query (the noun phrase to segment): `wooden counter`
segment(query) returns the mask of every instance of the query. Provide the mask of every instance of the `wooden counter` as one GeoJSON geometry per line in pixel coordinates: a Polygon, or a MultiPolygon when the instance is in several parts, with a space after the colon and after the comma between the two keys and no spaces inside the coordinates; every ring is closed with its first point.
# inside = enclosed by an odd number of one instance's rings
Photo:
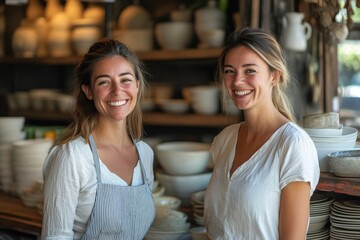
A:
{"type": "Polygon", "coordinates": [[[25,233],[28,233],[39,237],[41,233],[42,221],[42,216],[38,212],[37,208],[26,207],[20,198],[4,194],[5,193],[0,193],[0,224],[1,228],[14,230],[25,233]]]}
{"type": "MultiPolygon", "coordinates": [[[[42,220],[42,216],[39,214],[37,209],[35,208],[26,207],[18,197],[10,196],[0,192],[0,224],[1,228],[9,229],[14,230],[21,232],[32,234],[39,237],[41,232],[42,220]]],[[[321,173],[319,184],[317,185],[317,189],[323,191],[328,191],[355,196],[360,196],[360,178],[343,178],[337,177],[331,173],[321,173]]],[[[179,210],[188,214],[190,222],[192,219],[192,213],[191,209],[187,208],[183,208],[179,210]]]]}

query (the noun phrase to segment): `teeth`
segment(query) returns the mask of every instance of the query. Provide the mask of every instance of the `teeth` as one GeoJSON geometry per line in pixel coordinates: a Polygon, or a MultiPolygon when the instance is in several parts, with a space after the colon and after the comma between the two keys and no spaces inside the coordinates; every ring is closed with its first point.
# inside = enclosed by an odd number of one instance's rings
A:
{"type": "Polygon", "coordinates": [[[251,91],[249,90],[245,90],[241,91],[235,91],[236,96],[237,95],[241,95],[239,96],[245,95],[251,93],[251,91]]]}
{"type": "Polygon", "coordinates": [[[109,105],[114,106],[120,106],[125,105],[127,101],[125,100],[121,100],[123,101],[109,102],[109,105]]]}

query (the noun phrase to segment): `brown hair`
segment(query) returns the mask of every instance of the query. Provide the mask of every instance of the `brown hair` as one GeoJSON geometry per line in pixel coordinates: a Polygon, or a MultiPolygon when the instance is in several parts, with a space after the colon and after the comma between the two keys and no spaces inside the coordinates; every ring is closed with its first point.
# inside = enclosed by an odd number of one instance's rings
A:
{"type": "Polygon", "coordinates": [[[58,144],[66,143],[79,137],[83,137],[87,142],[90,135],[97,123],[98,112],[96,109],[93,101],[89,100],[83,92],[81,88],[83,84],[90,86],[91,82],[91,77],[95,65],[100,61],[105,58],[119,55],[125,58],[132,65],[136,78],[139,82],[139,90],[137,98],[137,103],[133,111],[129,115],[126,120],[126,126],[129,136],[134,139],[138,139],[143,135],[142,114],[140,103],[143,97],[146,83],[144,65],[134,53],[128,49],[128,47],[119,41],[111,39],[103,39],[93,44],[90,48],[76,68],[76,78],[73,95],[74,96],[75,106],[73,116],[73,120],[67,128],[57,143],[58,144]]]}

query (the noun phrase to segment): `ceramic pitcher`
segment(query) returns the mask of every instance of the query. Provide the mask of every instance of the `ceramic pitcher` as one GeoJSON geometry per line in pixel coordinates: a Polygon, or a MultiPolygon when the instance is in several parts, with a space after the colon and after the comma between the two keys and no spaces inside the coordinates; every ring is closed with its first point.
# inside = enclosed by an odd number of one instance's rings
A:
{"type": "Polygon", "coordinates": [[[283,21],[283,27],[282,40],[285,48],[290,50],[297,51],[305,51],[307,47],[307,41],[311,36],[312,29],[310,24],[307,22],[303,22],[304,14],[297,12],[289,12],[284,16],[283,21]]]}

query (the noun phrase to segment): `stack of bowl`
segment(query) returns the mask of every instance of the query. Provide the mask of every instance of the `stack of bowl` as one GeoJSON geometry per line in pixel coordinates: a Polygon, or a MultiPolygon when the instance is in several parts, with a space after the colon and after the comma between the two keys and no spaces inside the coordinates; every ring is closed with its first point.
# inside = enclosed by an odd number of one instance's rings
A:
{"type": "Polygon", "coordinates": [[[199,40],[198,48],[203,48],[220,47],[223,45],[226,33],[225,29],[226,25],[226,16],[224,12],[217,8],[217,2],[213,0],[209,0],[206,7],[200,9],[195,12],[195,31],[197,36],[199,40]]]}
{"type": "Polygon", "coordinates": [[[49,151],[53,144],[53,140],[43,139],[30,139],[26,140],[22,140],[13,142],[12,146],[13,158],[13,171],[15,179],[16,187],[16,192],[20,195],[24,190],[29,188],[36,182],[42,180],[42,169],[43,163],[49,151]]]}
{"type": "Polygon", "coordinates": [[[313,141],[315,145],[317,150],[320,168],[321,172],[329,172],[330,170],[329,163],[327,157],[329,153],[338,151],[347,150],[351,150],[356,148],[356,143],[358,131],[356,128],[343,126],[342,125],[338,128],[303,128],[309,135],[313,141]]]}
{"type": "Polygon", "coordinates": [[[149,12],[139,4],[133,4],[128,6],[123,10],[119,16],[117,24],[117,28],[112,32],[112,37],[125,44],[133,51],[148,51],[153,49],[153,27],[152,18],[149,12]]]}
{"type": "Polygon", "coordinates": [[[12,144],[14,141],[23,140],[26,134],[23,130],[25,119],[24,117],[0,117],[0,190],[8,193],[12,191],[14,186],[13,185],[13,177],[12,164],[13,160],[12,153],[12,144]]]}
{"type": "Polygon", "coordinates": [[[163,187],[164,185],[166,195],[177,197],[182,201],[182,206],[190,206],[190,197],[193,192],[203,190],[207,187],[212,173],[208,171],[208,165],[210,161],[210,144],[198,142],[182,141],[176,142],[167,142],[161,143],[156,146],[155,150],[159,163],[163,170],[156,172],[156,178],[163,187]]]}
{"type": "Polygon", "coordinates": [[[183,93],[184,98],[188,100],[194,112],[201,114],[208,115],[212,115],[218,113],[219,109],[219,92],[218,88],[214,85],[198,85],[200,86],[196,86],[185,88],[184,88],[182,93],[183,93]]]}
{"type": "Polygon", "coordinates": [[[184,213],[179,211],[166,208],[158,208],[156,211],[156,215],[154,220],[151,226],[144,239],[147,240],[171,239],[177,239],[182,236],[188,233],[190,228],[190,223],[187,222],[188,216],[184,213]]]}
{"type": "Polygon", "coordinates": [[[201,191],[195,192],[191,194],[191,202],[193,211],[194,219],[197,225],[204,226],[204,200],[205,190],[203,190],[201,191]]]}

